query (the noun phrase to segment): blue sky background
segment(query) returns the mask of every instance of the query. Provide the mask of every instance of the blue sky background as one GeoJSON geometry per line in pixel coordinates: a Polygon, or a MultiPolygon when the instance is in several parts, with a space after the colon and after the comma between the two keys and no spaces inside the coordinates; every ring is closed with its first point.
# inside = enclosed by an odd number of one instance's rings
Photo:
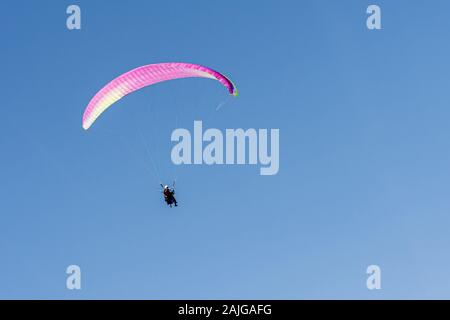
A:
{"type": "Polygon", "coordinates": [[[310,1],[191,1],[3,1],[0,12],[1,60],[0,193],[0,298],[41,298],[82,299],[102,298],[167,299],[230,298],[281,299],[334,298],[342,299],[449,298],[450,150],[449,107],[450,5],[449,1],[310,1]],[[170,161],[170,133],[176,126],[191,129],[195,120],[203,120],[205,128],[280,128],[280,170],[277,176],[260,176],[258,166],[173,166],[170,161]],[[140,65],[170,61],[196,62],[224,72],[237,84],[241,96],[232,100],[217,82],[201,79],[185,79],[153,86],[130,95],[108,110],[87,133],[80,127],[83,110],[96,91],[117,75],[140,65]],[[179,209],[165,207],[149,164],[141,133],[152,151],[161,176],[167,182],[177,176],[179,209]],[[369,31],[366,27],[366,7],[373,2],[381,6],[383,31],[369,31]],[[82,268],[82,291],[68,291],[65,286],[67,265],[76,264],[82,268]],[[82,9],[82,31],[66,30],[66,7],[74,2],[82,9]],[[366,288],[366,268],[373,263],[382,268],[382,290],[370,291],[366,288]],[[216,113],[215,108],[225,100],[227,104],[216,113]]]}

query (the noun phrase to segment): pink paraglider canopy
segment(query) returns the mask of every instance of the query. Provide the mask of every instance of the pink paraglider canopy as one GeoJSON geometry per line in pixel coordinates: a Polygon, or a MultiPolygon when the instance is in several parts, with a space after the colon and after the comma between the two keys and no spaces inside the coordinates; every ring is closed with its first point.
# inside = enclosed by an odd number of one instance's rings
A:
{"type": "Polygon", "coordinates": [[[156,83],[180,78],[197,77],[215,79],[222,83],[228,90],[230,94],[237,96],[238,92],[235,86],[227,77],[216,71],[206,67],[194,64],[184,63],[160,63],[139,67],[121,75],[110,82],[99,91],[95,95],[91,100],[83,113],[82,126],[86,131],[104,111],[117,101],[126,95],[142,88],[156,83]]]}

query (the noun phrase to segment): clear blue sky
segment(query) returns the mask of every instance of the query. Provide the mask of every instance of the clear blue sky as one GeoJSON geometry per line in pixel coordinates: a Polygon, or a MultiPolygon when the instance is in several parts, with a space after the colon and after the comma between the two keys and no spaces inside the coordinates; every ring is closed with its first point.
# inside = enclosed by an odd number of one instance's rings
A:
{"type": "Polygon", "coordinates": [[[313,298],[449,298],[450,150],[449,60],[450,3],[446,1],[310,1],[301,1],[177,1],[3,1],[0,12],[1,34],[0,219],[0,298],[135,298],[139,299],[230,298],[298,299],[313,298]],[[170,133],[176,126],[191,128],[194,120],[204,120],[204,127],[229,128],[280,128],[280,170],[278,176],[260,176],[258,166],[187,166],[175,168],[170,161],[170,133]],[[213,81],[190,78],[143,89],[117,103],[86,133],[81,126],[81,114],[94,93],[109,80],[130,69],[145,64],[171,61],[195,62],[220,70],[233,80],[241,91],[238,99],[229,99],[225,89],[213,81]],[[177,177],[180,208],[167,209],[157,191],[158,182],[146,168],[150,164],[140,133],[148,144],[165,181],[177,177]],[[365,27],[366,7],[373,2],[381,6],[383,31],[370,31],[365,27]],[[74,2],[82,7],[82,31],[66,30],[66,7],[74,2]],[[74,263],[82,268],[82,291],[67,291],[65,268],[74,263]],[[373,263],[382,268],[382,291],[369,291],[366,287],[366,268],[373,263]],[[216,113],[215,108],[224,100],[228,103],[216,113]]]}

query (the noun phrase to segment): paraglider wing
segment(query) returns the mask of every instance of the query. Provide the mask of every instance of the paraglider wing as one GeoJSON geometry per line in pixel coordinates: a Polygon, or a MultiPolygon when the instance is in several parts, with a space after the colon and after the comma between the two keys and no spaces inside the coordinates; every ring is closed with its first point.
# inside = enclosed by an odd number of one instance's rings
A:
{"type": "Polygon", "coordinates": [[[136,68],[116,78],[110,82],[99,91],[95,95],[91,100],[83,113],[82,126],[86,131],[104,111],[113,104],[124,96],[142,88],[153,84],[165,81],[182,78],[195,77],[208,78],[217,80],[223,84],[228,90],[230,94],[237,96],[238,92],[233,83],[226,77],[220,73],[209,68],[195,64],[183,63],[161,63],[157,64],[152,64],[136,68]]]}

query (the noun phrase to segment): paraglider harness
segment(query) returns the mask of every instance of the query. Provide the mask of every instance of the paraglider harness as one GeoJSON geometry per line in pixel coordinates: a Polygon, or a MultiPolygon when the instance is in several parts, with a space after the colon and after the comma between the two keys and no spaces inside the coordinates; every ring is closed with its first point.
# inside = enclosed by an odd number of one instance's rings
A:
{"type": "Polygon", "coordinates": [[[177,201],[174,196],[175,192],[174,188],[168,188],[170,187],[165,188],[161,183],[161,188],[162,186],[163,190],[164,199],[168,206],[171,207],[174,205],[174,206],[178,206],[177,203],[177,201]]]}

